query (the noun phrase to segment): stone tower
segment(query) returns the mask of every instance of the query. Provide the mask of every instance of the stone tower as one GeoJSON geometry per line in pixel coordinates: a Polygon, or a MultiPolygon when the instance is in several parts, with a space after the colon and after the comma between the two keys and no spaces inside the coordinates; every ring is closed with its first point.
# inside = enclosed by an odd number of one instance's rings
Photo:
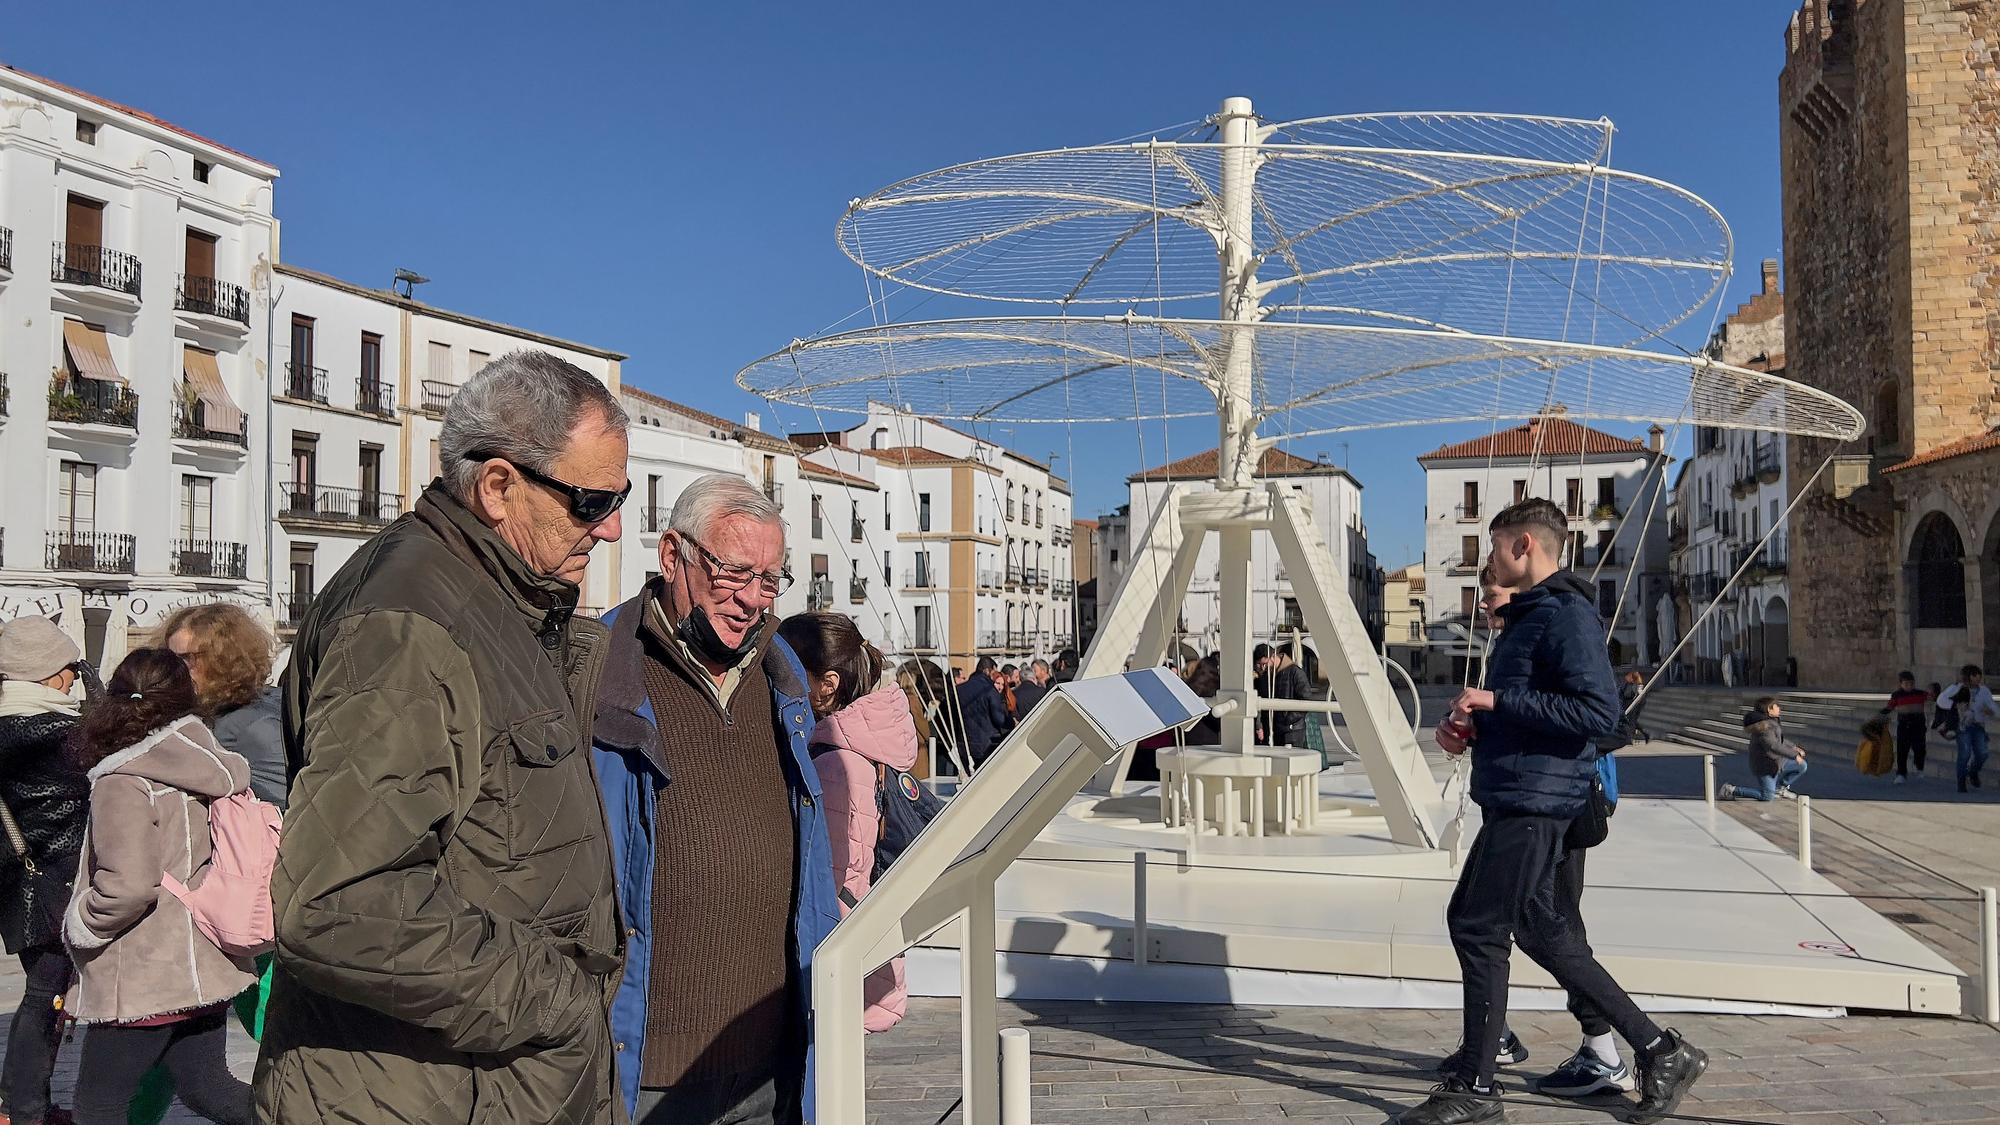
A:
{"type": "Polygon", "coordinates": [[[1932,680],[1963,662],[1987,659],[2000,634],[1983,620],[1999,608],[1992,537],[2000,462],[1995,370],[2000,356],[2000,0],[1809,0],[1787,27],[1780,91],[1788,377],[1839,395],[1867,414],[1870,429],[1863,449],[1813,439],[1791,441],[1793,488],[1804,488],[1825,457],[1841,454],[1796,509],[1791,531],[1794,638],[1802,685],[1855,688],[1884,686],[1905,666],[1932,680]]]}

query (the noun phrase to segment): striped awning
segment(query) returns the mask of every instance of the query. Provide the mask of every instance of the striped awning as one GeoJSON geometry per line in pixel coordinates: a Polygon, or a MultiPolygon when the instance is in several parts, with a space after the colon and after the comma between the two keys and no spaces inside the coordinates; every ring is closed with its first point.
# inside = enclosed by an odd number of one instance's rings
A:
{"type": "Polygon", "coordinates": [[[128,385],[127,381],[118,370],[112,358],[108,341],[103,329],[73,320],[64,320],[63,325],[65,347],[72,365],[83,378],[128,385]]]}
{"type": "Polygon", "coordinates": [[[244,414],[233,401],[222,379],[214,353],[191,345],[184,345],[183,373],[204,409],[201,425],[207,430],[225,433],[238,433],[242,428],[244,414]]]}

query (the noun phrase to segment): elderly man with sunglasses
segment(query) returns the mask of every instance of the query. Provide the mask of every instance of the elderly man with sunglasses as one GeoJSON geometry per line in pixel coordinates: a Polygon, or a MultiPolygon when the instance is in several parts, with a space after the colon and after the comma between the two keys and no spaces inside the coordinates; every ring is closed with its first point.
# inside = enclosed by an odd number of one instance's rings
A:
{"type": "Polygon", "coordinates": [[[812,1120],[807,1020],[811,954],[839,917],[831,855],[807,739],[814,725],[803,666],[777,633],[770,607],[793,580],[786,568],[781,509],[742,477],[710,473],[681,492],[659,546],[660,576],[603,620],[610,630],[610,656],[597,699],[594,759],[618,860],[619,896],[630,946],[610,1016],[622,1093],[637,1125],[776,1125],[812,1120]]]}
{"type": "Polygon", "coordinates": [[[363,547],[317,595],[299,631],[283,688],[288,766],[295,776],[272,893],[277,915],[276,969],[255,1080],[259,1121],[609,1123],[620,1119],[607,1003],[625,950],[613,872],[613,843],[598,800],[589,749],[596,690],[609,647],[603,626],[573,614],[592,548],[621,537],[620,506],[628,490],[626,416],[609,390],[583,371],[545,352],[517,351],[492,362],[455,394],[440,433],[442,472],[405,515],[363,547]]]}

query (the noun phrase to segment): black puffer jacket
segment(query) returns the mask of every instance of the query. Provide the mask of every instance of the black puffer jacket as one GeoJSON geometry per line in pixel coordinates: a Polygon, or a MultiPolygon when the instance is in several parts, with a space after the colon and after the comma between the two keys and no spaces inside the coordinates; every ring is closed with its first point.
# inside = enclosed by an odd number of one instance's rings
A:
{"type": "MultiPolygon", "coordinates": [[[[81,720],[69,714],[49,712],[36,714],[0,716],[0,796],[13,813],[37,865],[45,872],[59,872],[66,883],[73,879],[84,836],[89,806],[90,786],[85,774],[68,749],[68,737],[81,720]]],[[[0,937],[9,953],[58,940],[60,936],[48,912],[26,910],[21,889],[23,870],[4,838],[0,836],[0,937]]]]}

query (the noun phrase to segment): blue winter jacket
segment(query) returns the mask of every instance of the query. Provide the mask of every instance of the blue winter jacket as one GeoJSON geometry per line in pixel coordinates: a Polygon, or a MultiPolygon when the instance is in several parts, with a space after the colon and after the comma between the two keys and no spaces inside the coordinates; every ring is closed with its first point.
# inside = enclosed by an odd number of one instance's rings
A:
{"type": "Polygon", "coordinates": [[[1488,658],[1487,686],[1495,696],[1494,710],[1473,715],[1477,736],[1473,749],[1472,798],[1486,813],[1573,817],[1583,812],[1597,764],[1593,742],[1611,737],[1621,716],[1617,687],[1590,587],[1568,571],[1560,571],[1499,609],[1505,622],[1488,658]]]}
{"type": "MultiPolygon", "coordinates": [[[[627,928],[623,976],[611,1006],[610,1021],[620,1084],[629,1114],[636,1114],[653,945],[654,805],[659,788],[670,783],[671,770],[662,750],[653,709],[645,689],[639,624],[644,620],[643,593],[602,618],[611,631],[611,645],[595,711],[593,756],[610,835],[621,913],[627,928]]],[[[800,1021],[808,1030],[803,1103],[804,1122],[814,1121],[813,1058],[810,1043],[812,953],[838,922],[839,908],[818,779],[807,749],[814,720],[806,695],[806,672],[792,650],[773,633],[763,659],[778,724],[787,741],[778,748],[790,792],[795,828],[792,965],[793,991],[801,1006],[800,1021]]]]}

